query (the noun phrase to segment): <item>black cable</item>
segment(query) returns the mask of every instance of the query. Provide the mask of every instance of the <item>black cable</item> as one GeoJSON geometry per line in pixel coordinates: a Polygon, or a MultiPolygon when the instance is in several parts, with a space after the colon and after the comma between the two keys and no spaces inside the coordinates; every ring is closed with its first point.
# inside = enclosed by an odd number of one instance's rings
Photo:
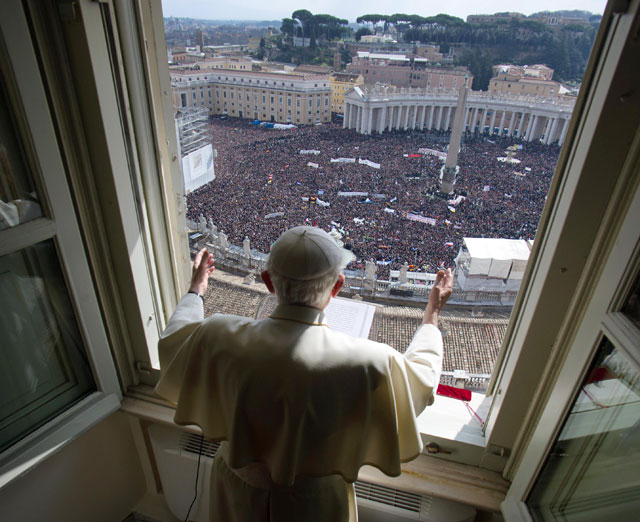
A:
{"type": "Polygon", "coordinates": [[[203,449],[203,443],[205,437],[201,436],[199,452],[198,457],[196,475],[195,484],[195,488],[194,497],[186,515],[184,522],[188,522],[188,519],[191,511],[197,498],[198,491],[197,487],[198,485],[199,471],[201,460],[202,453],[203,449]]]}

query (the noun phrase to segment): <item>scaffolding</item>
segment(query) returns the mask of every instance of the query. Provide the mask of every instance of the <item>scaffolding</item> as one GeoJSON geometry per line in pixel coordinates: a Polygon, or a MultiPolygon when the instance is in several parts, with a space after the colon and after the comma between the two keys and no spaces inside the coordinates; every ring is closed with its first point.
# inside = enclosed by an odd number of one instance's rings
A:
{"type": "Polygon", "coordinates": [[[208,131],[208,119],[209,111],[205,108],[184,108],[176,113],[176,125],[180,150],[180,157],[182,158],[195,151],[211,143],[210,135],[208,131]]]}

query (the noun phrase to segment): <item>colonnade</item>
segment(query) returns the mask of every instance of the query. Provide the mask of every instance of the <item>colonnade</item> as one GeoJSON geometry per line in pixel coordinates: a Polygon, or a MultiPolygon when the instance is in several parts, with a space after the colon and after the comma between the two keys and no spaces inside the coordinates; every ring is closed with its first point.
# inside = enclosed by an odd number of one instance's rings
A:
{"type": "MultiPolygon", "coordinates": [[[[497,96],[484,93],[469,93],[465,110],[464,126],[466,130],[519,137],[527,141],[540,140],[547,144],[557,142],[562,145],[566,136],[573,107],[570,103],[559,103],[554,100],[529,98],[506,95],[497,96]]],[[[385,131],[419,129],[448,131],[454,121],[457,99],[455,93],[445,97],[441,94],[432,96],[401,93],[386,93],[382,96],[363,96],[354,91],[345,96],[343,128],[353,129],[362,134],[381,133],[385,131]]]]}

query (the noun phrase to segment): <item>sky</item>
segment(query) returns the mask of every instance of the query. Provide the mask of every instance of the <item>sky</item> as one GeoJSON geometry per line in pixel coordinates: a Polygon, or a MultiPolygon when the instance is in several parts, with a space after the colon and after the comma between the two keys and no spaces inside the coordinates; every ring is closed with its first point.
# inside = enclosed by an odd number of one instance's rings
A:
{"type": "Polygon", "coordinates": [[[528,15],[535,12],[546,10],[550,11],[580,9],[602,14],[606,4],[606,0],[497,0],[481,3],[476,0],[450,0],[444,3],[433,0],[370,0],[366,1],[354,0],[316,0],[312,2],[308,0],[248,0],[244,1],[232,0],[162,0],[164,16],[185,17],[221,20],[280,20],[285,17],[290,17],[295,10],[306,9],[315,14],[328,14],[354,22],[357,17],[366,14],[388,14],[399,13],[431,16],[441,13],[452,15],[465,19],[468,14],[492,14],[496,12],[515,11],[528,15]]]}

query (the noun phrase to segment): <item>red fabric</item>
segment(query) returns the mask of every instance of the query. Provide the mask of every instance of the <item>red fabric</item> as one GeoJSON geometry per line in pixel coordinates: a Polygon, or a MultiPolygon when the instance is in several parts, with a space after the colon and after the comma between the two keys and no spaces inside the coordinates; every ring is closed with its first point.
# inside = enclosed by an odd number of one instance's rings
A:
{"type": "Polygon", "coordinates": [[[436,394],[464,401],[470,401],[473,393],[469,390],[458,388],[451,386],[439,384],[437,390],[436,394]]]}
{"type": "Polygon", "coordinates": [[[590,374],[585,381],[585,385],[588,384],[616,378],[616,376],[611,373],[608,368],[600,366],[601,367],[594,368],[590,374]]]}

